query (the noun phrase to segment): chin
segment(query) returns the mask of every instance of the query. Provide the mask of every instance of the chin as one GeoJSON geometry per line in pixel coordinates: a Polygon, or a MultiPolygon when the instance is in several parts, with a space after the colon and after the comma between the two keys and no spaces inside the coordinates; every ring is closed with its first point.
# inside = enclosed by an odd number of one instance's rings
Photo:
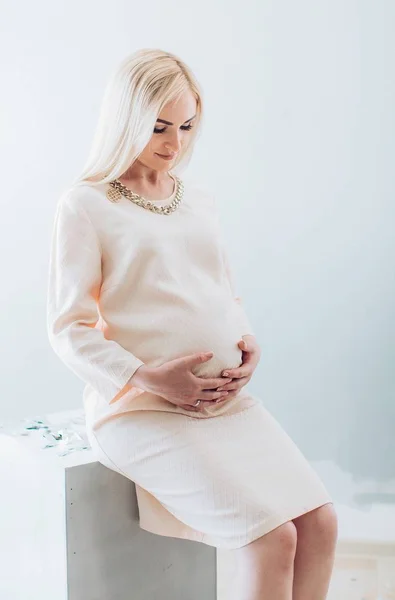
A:
{"type": "Polygon", "coordinates": [[[156,170],[165,172],[169,171],[172,165],[172,161],[167,162],[160,159],[158,159],[158,161],[156,164],[156,170]]]}
{"type": "Polygon", "coordinates": [[[162,160],[159,156],[154,155],[152,162],[152,168],[155,168],[155,170],[160,171],[167,172],[172,164],[173,164],[173,161],[166,161],[162,160]]]}

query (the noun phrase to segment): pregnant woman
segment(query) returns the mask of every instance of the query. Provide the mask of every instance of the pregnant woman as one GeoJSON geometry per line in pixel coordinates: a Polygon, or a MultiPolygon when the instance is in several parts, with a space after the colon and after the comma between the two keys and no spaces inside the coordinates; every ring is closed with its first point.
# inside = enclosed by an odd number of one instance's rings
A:
{"type": "Polygon", "coordinates": [[[337,535],[337,521],[332,499],[306,458],[261,402],[246,387],[259,361],[260,349],[250,323],[235,292],[215,198],[190,178],[175,175],[175,167],[189,163],[203,114],[202,94],[191,70],[175,55],[155,49],[142,49],[123,60],[108,82],[91,154],[80,177],[59,198],[55,216],[50,259],[48,298],[48,335],[55,353],[85,383],[83,398],[89,440],[101,463],[135,481],[141,528],[157,534],[188,539],[221,548],[233,549],[237,555],[239,570],[237,600],[325,600],[333,564],[337,535]]]}

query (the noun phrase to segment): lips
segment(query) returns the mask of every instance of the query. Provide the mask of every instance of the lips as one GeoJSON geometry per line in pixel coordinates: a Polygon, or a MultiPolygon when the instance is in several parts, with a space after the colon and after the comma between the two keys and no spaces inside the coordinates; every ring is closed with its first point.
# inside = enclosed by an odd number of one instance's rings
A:
{"type": "Polygon", "coordinates": [[[168,155],[164,155],[157,153],[160,157],[167,159],[171,159],[175,157],[175,154],[168,155]]]}

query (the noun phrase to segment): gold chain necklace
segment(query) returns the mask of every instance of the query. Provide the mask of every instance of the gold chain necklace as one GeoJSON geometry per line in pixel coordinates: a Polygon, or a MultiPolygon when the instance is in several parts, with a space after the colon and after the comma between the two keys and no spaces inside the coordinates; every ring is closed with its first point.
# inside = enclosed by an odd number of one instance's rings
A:
{"type": "Polygon", "coordinates": [[[147,200],[138,194],[134,192],[121,183],[117,178],[109,183],[110,187],[106,194],[108,199],[112,202],[118,202],[121,198],[123,196],[136,204],[148,210],[161,214],[167,215],[175,211],[178,207],[183,197],[184,189],[183,182],[177,176],[169,175],[175,180],[176,186],[176,193],[174,199],[170,204],[163,206],[157,206],[154,201],[147,200]]]}

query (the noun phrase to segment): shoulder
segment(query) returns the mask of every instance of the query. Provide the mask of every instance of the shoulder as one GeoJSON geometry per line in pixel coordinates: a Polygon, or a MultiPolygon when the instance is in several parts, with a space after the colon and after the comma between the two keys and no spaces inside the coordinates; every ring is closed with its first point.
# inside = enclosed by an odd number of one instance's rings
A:
{"type": "Polygon", "coordinates": [[[82,211],[90,212],[94,208],[100,203],[103,202],[104,188],[106,186],[100,185],[92,185],[85,183],[77,185],[70,185],[62,190],[58,201],[58,205],[63,205],[77,212],[82,211]]]}
{"type": "Polygon", "coordinates": [[[216,209],[217,207],[216,201],[214,196],[209,187],[209,186],[198,180],[194,177],[190,175],[185,176],[180,177],[184,184],[185,193],[196,202],[199,202],[200,205],[204,205],[210,209],[216,209]]]}
{"type": "Polygon", "coordinates": [[[96,220],[101,211],[99,210],[109,204],[105,194],[105,185],[91,185],[83,182],[83,184],[71,185],[61,190],[56,206],[56,212],[64,217],[71,216],[77,216],[89,221],[96,220]]]}

